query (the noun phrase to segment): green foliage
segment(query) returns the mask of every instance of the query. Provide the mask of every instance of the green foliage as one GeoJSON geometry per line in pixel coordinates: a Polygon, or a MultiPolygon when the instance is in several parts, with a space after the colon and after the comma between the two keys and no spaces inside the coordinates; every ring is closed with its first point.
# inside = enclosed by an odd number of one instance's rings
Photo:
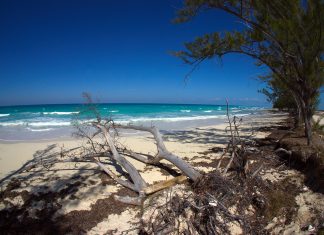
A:
{"type": "Polygon", "coordinates": [[[273,93],[264,90],[263,92],[279,106],[290,106],[291,102],[295,102],[297,106],[301,108],[304,115],[305,127],[309,129],[310,120],[318,103],[319,91],[324,84],[324,0],[310,0],[306,1],[294,0],[214,0],[185,0],[183,8],[178,13],[178,18],[174,21],[180,23],[190,20],[196,15],[204,10],[215,9],[222,10],[236,17],[246,26],[242,31],[226,32],[215,32],[198,37],[193,41],[185,44],[185,50],[174,53],[188,64],[196,65],[205,60],[217,57],[221,58],[228,53],[238,53],[247,55],[255,59],[258,65],[266,65],[270,71],[270,76],[266,81],[273,93]],[[286,99],[291,93],[294,99],[286,99]]]}
{"type": "Polygon", "coordinates": [[[276,109],[283,110],[294,111],[297,109],[295,101],[289,93],[272,88],[268,87],[268,89],[264,88],[258,92],[260,92],[264,94],[267,98],[268,102],[270,102],[273,104],[273,108],[278,108],[276,109]]]}
{"type": "Polygon", "coordinates": [[[267,100],[272,103],[274,108],[277,108],[281,110],[287,110],[294,111],[296,114],[297,107],[296,102],[292,93],[287,86],[283,83],[279,77],[272,73],[265,76],[259,76],[260,80],[261,80],[267,83],[267,89],[265,88],[259,91],[262,93],[267,96],[267,100]]]}

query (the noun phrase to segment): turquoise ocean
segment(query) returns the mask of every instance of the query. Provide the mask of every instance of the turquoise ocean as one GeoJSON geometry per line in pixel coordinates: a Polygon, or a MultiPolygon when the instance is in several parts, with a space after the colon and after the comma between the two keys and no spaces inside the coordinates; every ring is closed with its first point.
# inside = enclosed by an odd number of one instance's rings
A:
{"type": "MultiPolygon", "coordinates": [[[[80,104],[62,104],[58,105],[39,105],[17,106],[4,106],[0,107],[0,140],[5,141],[13,141],[51,139],[66,137],[70,137],[74,129],[73,124],[77,120],[82,122],[92,120],[95,116],[87,108],[87,106],[80,104]]],[[[131,123],[141,125],[155,125],[164,130],[176,130],[216,124],[224,122],[226,117],[226,105],[168,104],[96,104],[96,108],[103,118],[112,118],[115,122],[125,124],[131,123]]],[[[232,105],[229,108],[230,114],[238,116],[246,116],[262,112],[266,109],[264,107],[232,105]]]]}

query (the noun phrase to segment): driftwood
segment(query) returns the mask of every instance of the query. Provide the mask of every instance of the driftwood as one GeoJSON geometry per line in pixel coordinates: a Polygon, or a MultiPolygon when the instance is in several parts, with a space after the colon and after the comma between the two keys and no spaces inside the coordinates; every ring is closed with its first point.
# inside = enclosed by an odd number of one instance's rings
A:
{"type": "MultiPolygon", "coordinates": [[[[165,145],[161,134],[157,127],[153,126],[147,127],[148,126],[126,125],[117,124],[112,120],[103,120],[100,116],[95,107],[91,107],[91,98],[87,96],[90,106],[90,110],[94,111],[97,117],[96,121],[77,126],[78,131],[77,136],[84,138],[88,140],[88,145],[84,147],[84,156],[91,159],[95,163],[106,173],[119,184],[139,194],[136,198],[128,197],[123,197],[116,196],[115,198],[120,201],[138,205],[142,204],[143,200],[148,195],[176,184],[182,183],[188,178],[195,183],[203,176],[187,162],[178,156],[170,152],[165,145]],[[128,159],[132,158],[143,163],[159,167],[161,166],[160,160],[166,160],[181,171],[181,176],[152,185],[148,185],[133,164],[128,159]],[[154,156],[149,154],[137,153],[124,147],[120,147],[117,140],[118,134],[120,130],[132,130],[150,133],[153,137],[157,148],[157,152],[154,156]],[[125,173],[122,177],[118,176],[107,167],[99,158],[103,157],[118,165],[125,173]]],[[[218,164],[218,169],[225,178],[230,167],[234,164],[237,169],[245,174],[248,169],[246,155],[247,149],[239,133],[239,127],[242,120],[234,116],[232,120],[230,118],[228,105],[227,101],[227,113],[230,135],[230,141],[221,158],[218,164]],[[220,169],[221,161],[227,152],[231,156],[226,166],[222,172],[220,169]]]]}
{"type": "Polygon", "coordinates": [[[48,170],[57,163],[67,162],[78,163],[94,163],[117,183],[139,194],[135,197],[127,196],[123,197],[115,195],[115,199],[122,202],[135,205],[142,205],[146,196],[174,185],[183,183],[189,179],[194,182],[197,182],[201,175],[196,169],[178,156],[168,151],[165,145],[161,134],[155,126],[149,127],[130,125],[117,125],[111,120],[103,120],[98,117],[96,122],[86,123],[76,125],[77,131],[74,136],[80,137],[87,140],[86,143],[79,147],[66,150],[62,148],[58,150],[57,145],[50,145],[44,150],[36,152],[33,159],[27,162],[19,169],[5,178],[0,180],[0,184],[12,177],[14,175],[25,171],[29,171],[40,166],[48,170]],[[153,135],[157,149],[157,153],[153,156],[148,154],[140,153],[136,153],[129,149],[121,148],[118,144],[116,137],[120,129],[130,129],[140,131],[148,132],[153,135]],[[144,180],[139,172],[136,168],[129,160],[130,157],[146,164],[158,167],[168,168],[168,172],[173,172],[175,177],[167,180],[150,185],[144,180]],[[162,160],[166,160],[179,169],[181,174],[159,162],[162,160]],[[114,165],[118,173],[116,174],[106,163],[114,165]]]}
{"type": "Polygon", "coordinates": [[[163,141],[162,136],[157,128],[153,126],[154,127],[148,127],[129,125],[114,125],[115,128],[128,129],[136,130],[140,131],[144,131],[148,132],[152,134],[156,142],[158,152],[154,158],[150,161],[148,162],[155,163],[156,163],[164,159],[170,162],[178,168],[187,176],[192,180],[195,181],[200,177],[200,173],[196,170],[188,163],[179,157],[175,155],[168,151],[163,141]]]}
{"type": "Polygon", "coordinates": [[[224,130],[229,131],[230,137],[229,143],[227,145],[219,161],[217,166],[217,170],[221,171],[220,167],[225,155],[228,154],[230,155],[230,158],[225,168],[222,172],[222,175],[225,177],[230,168],[234,164],[237,172],[239,173],[243,173],[245,176],[248,170],[248,166],[247,153],[249,153],[249,149],[247,147],[245,142],[241,137],[239,132],[239,128],[241,124],[242,121],[243,120],[235,116],[231,119],[230,117],[228,100],[226,100],[227,106],[227,119],[228,125],[226,129],[224,130]]]}
{"type": "Polygon", "coordinates": [[[97,121],[77,126],[78,129],[77,136],[87,139],[87,145],[83,147],[83,153],[82,157],[95,163],[108,175],[119,184],[139,194],[137,197],[125,197],[115,196],[115,199],[128,204],[141,205],[146,196],[153,193],[174,185],[181,183],[189,179],[195,182],[201,177],[201,174],[188,163],[176,155],[167,150],[160,132],[155,126],[149,127],[130,125],[123,125],[115,124],[112,120],[104,121],[97,117],[97,121]],[[156,156],[134,152],[129,149],[118,147],[118,143],[116,139],[120,130],[127,129],[151,133],[154,138],[157,150],[156,156]],[[153,165],[159,167],[159,165],[161,160],[166,160],[179,169],[183,175],[152,185],[148,185],[135,167],[128,159],[129,157],[137,160],[145,164],[153,165]],[[106,165],[100,158],[101,157],[113,162],[119,166],[127,175],[126,179],[117,175],[111,170],[106,165]]]}
{"type": "Polygon", "coordinates": [[[172,179],[157,183],[151,186],[146,187],[144,191],[146,195],[147,194],[148,195],[166,188],[169,187],[173,186],[173,185],[181,183],[187,180],[187,177],[182,175],[174,178],[172,178],[172,179]]]}
{"type": "MultiPolygon", "coordinates": [[[[33,161],[24,164],[24,170],[31,170],[39,164],[47,168],[58,162],[90,162],[95,164],[117,183],[137,193],[137,196],[114,196],[115,200],[129,204],[141,206],[141,225],[136,228],[144,234],[169,234],[176,231],[180,234],[230,234],[228,223],[235,223],[240,226],[245,233],[251,233],[252,226],[241,212],[245,213],[255,198],[258,188],[251,183],[257,180],[257,176],[264,166],[263,162],[252,172],[248,172],[247,153],[253,151],[244,142],[239,133],[240,118],[230,118],[227,104],[228,129],[230,133],[230,140],[222,155],[214,172],[206,174],[201,174],[188,163],[168,150],[165,145],[160,131],[154,126],[149,127],[132,125],[119,125],[110,120],[102,120],[98,114],[96,121],[76,125],[78,131],[76,135],[87,140],[85,144],[80,147],[68,150],[55,151],[55,145],[50,146],[43,151],[35,154],[33,161]],[[118,131],[126,129],[147,132],[153,136],[158,152],[154,155],[135,152],[120,145],[118,141],[118,131]],[[163,166],[161,160],[166,160],[181,171],[181,176],[178,171],[171,179],[149,185],[129,159],[134,159],[148,165],[159,167],[163,166]],[[189,187],[177,187],[178,194],[171,195],[172,189],[169,196],[165,197],[166,190],[161,193],[151,196],[154,193],[184,182],[189,179],[193,182],[189,187]],[[247,180],[242,184],[234,184],[233,172],[245,177],[238,180],[247,180]],[[145,209],[150,216],[145,221],[144,213],[145,209]],[[233,206],[240,206],[239,210],[233,212],[233,206]],[[226,164],[220,165],[225,158],[228,158],[226,164]],[[114,165],[118,173],[113,170],[109,165],[114,165]],[[149,195],[149,200],[145,200],[149,195]]],[[[276,151],[286,153],[283,148],[276,151]]]]}

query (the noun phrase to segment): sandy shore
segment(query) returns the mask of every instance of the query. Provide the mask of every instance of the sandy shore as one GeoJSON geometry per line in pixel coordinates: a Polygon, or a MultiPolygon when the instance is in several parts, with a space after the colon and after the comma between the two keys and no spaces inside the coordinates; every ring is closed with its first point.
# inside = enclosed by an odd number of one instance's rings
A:
{"type": "MultiPolygon", "coordinates": [[[[66,231],[65,227],[79,220],[81,215],[84,222],[80,227],[88,234],[118,233],[137,227],[139,208],[111,203],[111,196],[115,194],[122,194],[125,190],[121,186],[117,185],[108,177],[102,173],[94,163],[58,163],[48,170],[43,168],[37,168],[27,172],[11,176],[19,180],[19,187],[15,187],[10,191],[14,194],[6,201],[0,201],[0,211],[9,207],[24,209],[30,218],[39,218],[40,212],[47,208],[46,216],[58,221],[55,226],[60,225],[59,231],[66,231]],[[35,195],[32,205],[26,205],[24,193],[35,195]],[[98,213],[98,208],[105,208],[104,212],[98,213]],[[53,196],[48,198],[44,194],[53,196]]],[[[226,123],[218,125],[164,133],[165,144],[168,150],[188,161],[198,169],[204,172],[214,171],[213,163],[220,155],[207,151],[211,148],[224,146],[228,142],[229,134],[225,132],[226,123]]],[[[82,145],[82,140],[71,139],[46,142],[0,143],[0,179],[13,173],[27,161],[32,159],[34,154],[54,144],[56,150],[62,148],[67,149],[82,145]]],[[[287,117],[283,114],[272,114],[267,117],[257,118],[251,118],[242,128],[242,136],[253,136],[253,138],[264,138],[270,132],[252,132],[258,127],[276,125],[287,117]]],[[[120,136],[120,144],[139,152],[152,154],[156,152],[156,148],[151,137],[147,135],[120,136]]],[[[163,170],[155,167],[145,165],[137,161],[130,159],[146,181],[150,184],[173,177],[163,170]]],[[[5,181],[4,189],[9,181],[5,181]]]]}
{"type": "MultiPolygon", "coordinates": [[[[209,148],[217,146],[221,147],[228,141],[228,133],[225,133],[226,123],[221,124],[206,126],[198,128],[191,128],[179,131],[163,132],[166,140],[167,149],[183,157],[191,158],[199,152],[203,152],[209,148]]],[[[37,151],[42,150],[51,145],[55,144],[59,148],[63,148],[68,149],[83,145],[83,140],[72,138],[46,141],[48,140],[39,141],[9,142],[0,141],[0,179],[15,171],[16,170],[29,160],[33,159],[33,156],[37,151]]],[[[120,142],[125,145],[136,151],[147,153],[155,152],[155,146],[151,139],[149,139],[147,135],[140,134],[136,135],[121,136],[120,142]]],[[[266,117],[252,119],[247,122],[245,133],[246,135],[250,135],[252,129],[261,126],[265,126],[274,124],[284,120],[285,116],[284,114],[279,114],[266,117]]],[[[255,138],[262,138],[269,133],[264,132],[253,133],[255,138]]]]}
{"type": "Polygon", "coordinates": [[[314,116],[315,117],[313,117],[315,121],[319,121],[320,126],[321,125],[324,125],[324,111],[317,111],[314,116]]]}

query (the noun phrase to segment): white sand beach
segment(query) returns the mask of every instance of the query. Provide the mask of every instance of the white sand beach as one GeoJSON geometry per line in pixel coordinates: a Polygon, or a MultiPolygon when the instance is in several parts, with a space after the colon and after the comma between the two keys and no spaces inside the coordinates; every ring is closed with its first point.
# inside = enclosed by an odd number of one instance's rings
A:
{"type": "MultiPolygon", "coordinates": [[[[36,219],[40,217],[40,212],[46,208],[50,211],[47,215],[53,220],[59,220],[64,216],[66,223],[60,226],[67,226],[78,217],[83,216],[86,229],[85,233],[90,234],[121,234],[124,230],[131,234],[137,234],[140,209],[134,206],[121,205],[112,199],[112,195],[123,193],[123,187],[116,184],[93,163],[58,163],[49,169],[38,167],[27,172],[12,175],[10,179],[19,179],[19,186],[10,191],[14,196],[0,202],[0,210],[11,207],[22,208],[28,213],[28,217],[36,219]],[[35,199],[32,203],[26,206],[25,194],[34,195],[35,199]],[[37,197],[43,193],[54,194],[52,201],[47,198],[37,197]],[[107,208],[105,212],[98,212],[99,207],[107,208]],[[55,210],[52,205],[56,205],[55,210]]],[[[225,131],[226,123],[217,125],[180,131],[176,131],[172,133],[164,133],[165,143],[168,150],[186,160],[199,170],[203,172],[210,172],[216,169],[213,164],[220,154],[207,151],[214,147],[224,147],[228,140],[230,134],[225,131]]],[[[71,139],[46,142],[0,143],[0,150],[1,154],[0,163],[1,178],[13,173],[27,161],[32,159],[36,152],[54,144],[57,151],[61,148],[67,149],[82,145],[82,140],[71,139]]],[[[242,137],[251,135],[255,138],[264,138],[270,132],[251,132],[262,126],[273,126],[285,120],[286,114],[274,114],[266,118],[253,118],[241,129],[245,129],[242,133],[242,137]]],[[[147,135],[129,135],[120,137],[119,143],[135,151],[152,154],[157,150],[151,137],[147,135]]],[[[139,171],[148,184],[172,178],[170,174],[159,168],[146,165],[133,159],[129,159],[139,171]]],[[[309,199],[305,198],[301,213],[311,210],[311,206],[304,208],[309,199]]],[[[233,225],[232,234],[240,234],[240,228],[233,225]]],[[[263,172],[264,177],[274,178],[275,174],[263,172]]],[[[307,191],[313,197],[319,197],[315,200],[320,200],[324,197],[307,191]]],[[[8,186],[9,179],[2,184],[3,190],[8,186]]],[[[299,174],[294,170],[288,174],[299,174]]],[[[112,170],[118,173],[114,167],[110,166],[112,170]]],[[[55,222],[56,226],[63,222],[55,222]]]]}
{"type": "MultiPolygon", "coordinates": [[[[164,136],[168,139],[165,143],[170,151],[182,157],[189,159],[201,152],[205,151],[212,147],[222,147],[226,144],[229,137],[229,133],[224,132],[227,125],[225,122],[221,124],[206,126],[198,128],[191,128],[183,130],[171,132],[164,136]]],[[[27,161],[33,159],[33,156],[37,151],[45,149],[50,145],[56,145],[57,148],[61,148],[70,149],[79,146],[81,146],[84,140],[70,137],[72,138],[57,139],[48,141],[47,140],[35,141],[21,141],[17,142],[13,141],[0,141],[0,179],[19,168],[27,161]]],[[[155,152],[156,148],[153,141],[149,139],[147,134],[138,133],[137,135],[126,135],[120,137],[120,142],[134,150],[145,153],[155,152]]],[[[285,114],[271,115],[267,118],[263,117],[262,118],[256,117],[248,122],[246,127],[250,130],[245,132],[246,135],[250,135],[253,129],[262,126],[272,125],[284,120],[286,118],[285,114]],[[254,123],[252,127],[251,123],[254,123]]],[[[270,133],[264,132],[257,132],[253,134],[255,138],[263,138],[270,133]]]]}

